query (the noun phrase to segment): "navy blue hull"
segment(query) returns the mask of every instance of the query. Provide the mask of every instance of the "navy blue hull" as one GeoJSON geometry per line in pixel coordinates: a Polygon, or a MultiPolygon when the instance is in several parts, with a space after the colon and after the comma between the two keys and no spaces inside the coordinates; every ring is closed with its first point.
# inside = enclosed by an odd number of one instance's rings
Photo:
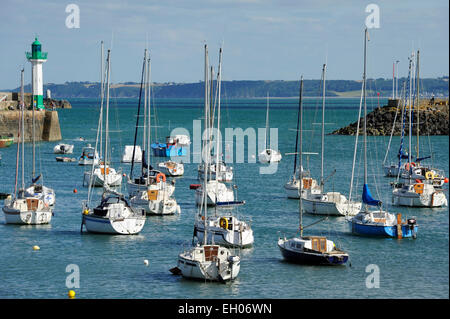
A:
{"type": "Polygon", "coordinates": [[[319,265],[341,265],[346,263],[348,259],[348,255],[340,256],[333,255],[327,254],[323,254],[304,252],[294,252],[286,249],[282,247],[279,247],[283,256],[286,260],[290,262],[302,264],[319,265]]]}

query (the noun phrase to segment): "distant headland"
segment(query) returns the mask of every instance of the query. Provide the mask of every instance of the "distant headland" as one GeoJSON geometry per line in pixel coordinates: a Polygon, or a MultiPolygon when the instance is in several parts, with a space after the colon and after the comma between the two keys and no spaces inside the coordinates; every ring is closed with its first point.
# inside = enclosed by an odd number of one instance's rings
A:
{"type": "MultiPolygon", "coordinates": [[[[265,98],[269,92],[270,97],[278,97],[283,98],[299,96],[299,81],[290,81],[276,80],[272,81],[260,80],[250,81],[242,80],[222,81],[222,91],[225,97],[230,98],[265,98]]],[[[100,82],[67,82],[63,84],[56,84],[52,83],[44,84],[44,91],[49,90],[53,98],[59,99],[82,98],[98,98],[100,94],[100,82]]],[[[152,83],[154,97],[159,98],[203,98],[204,92],[204,83],[200,81],[195,83],[176,83],[172,82],[160,83],[152,83]]],[[[361,90],[361,81],[349,80],[326,80],[326,96],[331,97],[359,97],[361,90]]],[[[449,93],[448,75],[437,78],[427,78],[421,79],[422,88],[420,93],[426,97],[447,97],[449,93]]],[[[368,96],[377,97],[379,92],[381,98],[389,98],[392,94],[392,79],[377,78],[379,79],[368,79],[367,84],[368,96]]],[[[116,98],[135,98],[139,97],[140,83],[132,82],[111,84],[111,94],[116,98]]],[[[309,80],[305,79],[303,96],[308,97],[321,96],[321,80],[309,80]]],[[[32,89],[28,84],[25,88],[26,93],[32,89]]],[[[12,92],[19,92],[21,88],[15,88],[12,92]]],[[[399,84],[406,79],[398,78],[399,84]]]]}

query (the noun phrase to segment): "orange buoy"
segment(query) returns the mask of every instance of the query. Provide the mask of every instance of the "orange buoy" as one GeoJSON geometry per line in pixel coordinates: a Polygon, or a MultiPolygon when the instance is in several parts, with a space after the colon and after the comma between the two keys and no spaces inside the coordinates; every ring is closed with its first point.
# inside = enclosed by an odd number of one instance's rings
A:
{"type": "Polygon", "coordinates": [[[444,180],[444,183],[448,183],[449,181],[448,177],[447,179],[446,177],[444,180]]]}
{"type": "Polygon", "coordinates": [[[77,189],[75,189],[74,188],[73,193],[77,193],[77,189]]]}

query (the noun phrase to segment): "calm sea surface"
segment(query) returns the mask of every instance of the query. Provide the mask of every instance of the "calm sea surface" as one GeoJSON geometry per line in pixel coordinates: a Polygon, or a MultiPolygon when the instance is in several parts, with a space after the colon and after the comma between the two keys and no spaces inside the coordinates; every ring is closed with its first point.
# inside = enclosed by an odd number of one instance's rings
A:
{"type": "MultiPolygon", "coordinates": [[[[234,209],[240,214],[251,219],[255,238],[254,248],[241,251],[241,271],[236,281],[225,285],[190,281],[171,274],[168,270],[176,265],[178,253],[191,241],[196,210],[193,191],[188,188],[191,183],[197,183],[197,164],[186,158],[185,176],[176,179],[175,197],[181,208],[181,215],[166,217],[148,217],[142,233],[135,236],[119,236],[80,234],[81,202],[87,198],[87,188],[81,185],[85,167],[72,163],[56,162],[53,148],[58,142],[39,142],[37,150],[37,170],[43,173],[45,185],[56,190],[56,204],[51,224],[40,226],[17,226],[4,224],[4,214],[0,213],[0,298],[67,298],[67,265],[76,264],[80,271],[80,288],[76,288],[77,298],[364,298],[449,298],[449,225],[448,208],[428,209],[391,207],[390,179],[383,176],[382,165],[389,137],[368,137],[369,181],[373,194],[382,200],[392,212],[400,212],[405,216],[415,216],[419,226],[418,238],[401,240],[357,237],[350,234],[344,218],[332,217],[305,230],[305,235],[326,235],[350,254],[350,263],[342,267],[301,266],[284,262],[277,246],[279,234],[295,235],[299,223],[298,200],[288,200],[282,187],[293,173],[293,156],[284,154],[294,151],[298,99],[270,99],[270,127],[278,129],[278,146],[283,156],[275,174],[260,174],[255,158],[247,155],[247,141],[245,148],[245,163],[233,163],[237,198],[247,201],[245,205],[234,209]],[[366,284],[366,267],[372,264],[379,266],[379,288],[367,289],[366,284]],[[39,251],[31,250],[34,245],[41,246],[39,251]],[[149,260],[149,266],[144,265],[144,259],[149,260]]],[[[98,104],[96,100],[72,99],[72,109],[58,109],[63,141],[75,145],[72,157],[78,157],[85,143],[94,145],[98,118],[98,104]],[[86,142],[76,141],[77,137],[84,137],[86,142]]],[[[157,114],[151,140],[163,140],[174,128],[181,127],[193,133],[193,121],[203,117],[203,103],[201,99],[166,99],[155,101],[157,114]]],[[[325,189],[349,193],[354,143],[354,137],[326,135],[325,140],[325,177],[336,171],[327,181],[325,189]]],[[[112,99],[110,117],[112,153],[115,166],[129,173],[130,165],[119,162],[124,146],[133,144],[137,105],[136,99],[112,99]]],[[[222,128],[256,129],[265,127],[266,99],[222,100],[222,128]]],[[[327,100],[326,133],[356,121],[358,113],[359,99],[331,99],[327,100]]],[[[312,98],[305,101],[304,124],[304,151],[320,153],[321,100],[312,98]]],[[[448,173],[449,136],[422,136],[421,141],[421,155],[433,154],[433,164],[448,173]]],[[[0,150],[0,192],[13,192],[14,184],[16,145],[0,150]]],[[[303,162],[315,178],[320,178],[320,155],[312,155],[303,162]]],[[[362,163],[358,155],[354,197],[361,198],[362,163]]],[[[27,183],[31,174],[31,144],[26,144],[27,183]]],[[[394,161],[400,138],[394,137],[389,161],[394,161]]],[[[304,224],[308,225],[320,218],[304,214],[304,224]]],[[[369,110],[377,106],[375,99],[368,102],[369,110]]],[[[102,191],[95,189],[95,201],[102,191]]],[[[227,140],[224,148],[233,148],[227,140]]],[[[152,158],[152,164],[164,159],[152,158]]],[[[444,193],[448,197],[448,184],[444,193]]]]}

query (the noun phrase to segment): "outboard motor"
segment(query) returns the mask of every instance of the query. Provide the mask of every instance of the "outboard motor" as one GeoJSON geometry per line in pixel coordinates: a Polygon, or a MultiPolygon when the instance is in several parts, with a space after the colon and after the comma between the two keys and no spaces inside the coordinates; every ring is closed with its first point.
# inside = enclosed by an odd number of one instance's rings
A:
{"type": "Polygon", "coordinates": [[[413,238],[415,239],[416,237],[416,233],[414,229],[414,227],[415,227],[417,223],[415,218],[409,218],[407,221],[407,223],[409,227],[412,231],[413,238]]]}
{"type": "Polygon", "coordinates": [[[415,218],[411,218],[407,220],[408,225],[412,228],[411,229],[415,226],[413,225],[416,225],[416,220],[415,218]]]}

